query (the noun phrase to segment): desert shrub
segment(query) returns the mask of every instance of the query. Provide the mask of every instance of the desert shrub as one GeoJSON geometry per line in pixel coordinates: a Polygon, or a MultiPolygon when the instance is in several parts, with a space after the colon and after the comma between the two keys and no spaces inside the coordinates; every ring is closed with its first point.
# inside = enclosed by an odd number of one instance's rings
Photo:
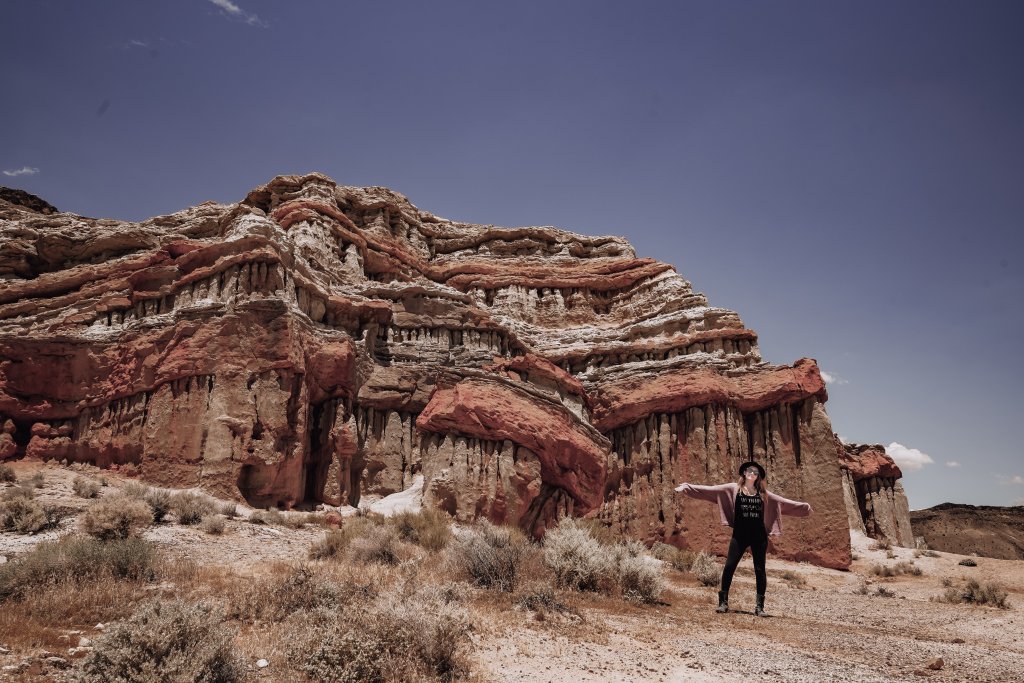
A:
{"type": "Polygon", "coordinates": [[[202,521],[204,517],[212,513],[215,505],[207,498],[194,492],[187,491],[178,493],[172,496],[171,509],[177,518],[180,525],[194,525],[202,521]]]}
{"type": "Polygon", "coordinates": [[[17,480],[14,470],[8,465],[4,464],[0,464],[0,483],[13,482],[17,480]]]}
{"type": "Polygon", "coordinates": [[[291,654],[307,676],[314,680],[330,683],[399,680],[451,680],[468,673],[469,625],[464,610],[453,604],[434,601],[415,595],[404,601],[393,600],[368,606],[366,610],[348,610],[341,613],[319,612],[292,646],[291,654]]]}
{"type": "Polygon", "coordinates": [[[621,539],[611,530],[610,525],[606,524],[595,518],[588,518],[575,518],[577,525],[587,531],[599,544],[607,546],[615,546],[621,539]]]}
{"type": "Polygon", "coordinates": [[[25,481],[24,484],[33,488],[41,488],[45,485],[45,480],[44,476],[42,472],[37,472],[25,481]]]}
{"type": "Polygon", "coordinates": [[[911,562],[907,561],[901,561],[893,565],[885,565],[877,564],[873,565],[870,571],[874,575],[885,577],[891,577],[906,574],[918,576],[922,574],[922,570],[911,562]]]}
{"type": "Polygon", "coordinates": [[[340,529],[328,531],[322,540],[312,545],[309,554],[309,559],[323,559],[338,556],[345,552],[354,538],[364,535],[372,528],[378,525],[377,521],[370,517],[362,516],[355,516],[345,519],[344,524],[340,529]]]}
{"type": "Polygon", "coordinates": [[[430,551],[440,551],[448,544],[451,534],[448,515],[443,511],[432,508],[425,508],[417,512],[402,511],[389,518],[388,523],[395,528],[400,538],[405,541],[417,544],[430,551]]]}
{"type": "Polygon", "coordinates": [[[224,533],[225,527],[225,518],[220,515],[212,515],[203,520],[200,526],[201,530],[206,533],[212,535],[220,535],[224,533]]]}
{"type": "Polygon", "coordinates": [[[890,549],[886,551],[886,555],[887,559],[895,559],[896,555],[894,551],[890,549]]]}
{"type": "Polygon", "coordinates": [[[98,494],[101,487],[98,482],[82,477],[75,477],[72,481],[72,489],[77,496],[88,499],[95,498],[98,494]]]}
{"type": "Polygon", "coordinates": [[[156,576],[156,551],[150,543],[137,537],[105,542],[92,538],[73,535],[67,535],[55,541],[43,541],[31,550],[0,566],[0,602],[9,598],[16,598],[37,587],[59,581],[75,581],[91,579],[108,578],[135,580],[150,580],[156,576]]]}
{"type": "Polygon", "coordinates": [[[922,555],[926,556],[927,557],[940,557],[939,553],[930,549],[926,549],[922,551],[922,555]]]}
{"type": "Polygon", "coordinates": [[[993,581],[987,582],[983,585],[973,578],[966,581],[963,587],[959,588],[949,585],[943,595],[939,596],[938,601],[956,604],[964,603],[980,605],[989,605],[1004,609],[1010,609],[1007,601],[1008,593],[1001,583],[993,581]]]}
{"type": "Polygon", "coordinates": [[[255,510],[249,515],[248,519],[249,523],[265,525],[284,525],[285,521],[285,516],[278,510],[273,508],[266,510],[255,510]]]}
{"type": "Polygon", "coordinates": [[[375,588],[369,583],[362,585],[351,582],[335,582],[316,572],[314,568],[304,565],[287,568],[284,573],[265,577],[239,591],[229,602],[229,615],[244,621],[264,620],[278,622],[297,612],[321,610],[336,611],[344,605],[357,601],[367,601],[375,596],[375,588]]]}
{"type": "Polygon", "coordinates": [[[869,590],[867,582],[862,582],[854,592],[861,595],[867,595],[869,592],[869,590]]]}
{"type": "Polygon", "coordinates": [[[720,585],[722,568],[715,562],[712,556],[704,551],[700,551],[695,557],[691,566],[690,571],[698,580],[703,586],[711,586],[720,585]]]}
{"type": "Polygon", "coordinates": [[[7,488],[0,494],[0,501],[8,501],[18,499],[28,499],[30,500],[35,498],[35,489],[32,487],[25,484],[20,484],[16,486],[7,488]]]}
{"type": "Polygon", "coordinates": [[[400,562],[398,538],[397,533],[392,526],[374,525],[363,534],[352,539],[349,544],[348,553],[353,561],[359,563],[373,562],[381,564],[394,565],[400,562]]]}
{"type": "MultiPolygon", "coordinates": [[[[0,530],[26,534],[33,534],[54,526],[59,522],[60,515],[56,508],[45,506],[33,498],[19,495],[0,502],[0,530]]],[[[20,487],[15,487],[12,491],[20,487]]]]}
{"type": "Polygon", "coordinates": [[[516,600],[516,605],[535,612],[567,612],[576,613],[573,608],[561,600],[557,591],[549,582],[539,581],[534,581],[521,590],[516,600]]]}
{"type": "Polygon", "coordinates": [[[113,626],[95,642],[95,648],[84,661],[78,679],[82,683],[128,681],[171,683],[199,681],[226,683],[243,680],[244,666],[235,653],[233,643],[234,633],[223,625],[219,615],[207,605],[177,601],[147,604],[126,620],[113,626]]]}
{"type": "Polygon", "coordinates": [[[871,550],[891,550],[892,546],[891,541],[887,539],[880,539],[873,542],[869,548],[871,550]]]}
{"type": "Polygon", "coordinates": [[[521,577],[524,562],[531,550],[530,543],[523,532],[517,528],[505,526],[496,526],[483,519],[473,528],[468,530],[465,535],[449,545],[447,559],[456,570],[469,578],[475,585],[510,592],[515,589],[521,577]]]}
{"type": "Polygon", "coordinates": [[[687,572],[692,564],[695,557],[695,553],[688,549],[681,549],[661,542],[653,544],[655,545],[650,549],[653,556],[667,563],[676,570],[682,572],[687,572]]]}
{"type": "Polygon", "coordinates": [[[608,546],[602,546],[590,533],[589,529],[572,518],[563,518],[555,528],[547,531],[545,535],[543,555],[545,563],[551,568],[555,575],[556,583],[560,586],[580,590],[599,590],[607,588],[615,567],[616,555],[608,546]]]}
{"type": "Polygon", "coordinates": [[[120,487],[120,492],[127,496],[138,499],[144,499],[151,490],[148,486],[136,481],[128,481],[120,487]]]}
{"type": "Polygon", "coordinates": [[[876,589],[875,595],[882,597],[895,597],[895,592],[889,590],[883,586],[879,585],[876,589]]]}
{"type": "Polygon", "coordinates": [[[223,502],[217,508],[217,513],[229,519],[234,518],[238,516],[237,505],[233,502],[223,502]]]}
{"type": "Polygon", "coordinates": [[[122,495],[111,495],[103,498],[89,506],[78,521],[83,532],[102,540],[125,538],[138,532],[152,523],[152,514],[148,506],[140,500],[122,495]]]}
{"type": "Polygon", "coordinates": [[[150,508],[153,518],[153,522],[158,524],[164,521],[167,515],[172,512],[175,500],[175,495],[166,490],[160,489],[149,489],[144,495],[142,499],[150,508]]]}
{"type": "Polygon", "coordinates": [[[958,564],[962,566],[976,567],[977,563],[974,559],[966,558],[961,560],[958,564]]]}
{"type": "Polygon", "coordinates": [[[658,601],[664,589],[664,579],[658,566],[646,558],[643,544],[633,541],[628,543],[620,543],[613,547],[614,561],[614,576],[623,597],[631,601],[645,603],[654,603],[658,601]]]}

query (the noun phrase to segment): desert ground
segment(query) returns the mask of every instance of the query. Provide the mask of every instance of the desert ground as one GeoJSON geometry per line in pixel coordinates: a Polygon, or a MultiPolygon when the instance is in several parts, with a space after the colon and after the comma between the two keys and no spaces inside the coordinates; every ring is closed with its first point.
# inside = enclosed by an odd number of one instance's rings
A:
{"type": "MultiPolygon", "coordinates": [[[[754,616],[754,573],[748,552],[734,577],[728,614],[715,613],[717,585],[703,585],[695,574],[653,559],[665,583],[658,599],[644,603],[605,592],[558,590],[546,608],[524,608],[520,592],[478,587],[452,576],[449,566],[423,552],[385,569],[347,565],[345,571],[374,583],[381,593],[455,579],[467,621],[465,668],[456,678],[477,681],[732,681],[739,675],[774,681],[1018,681],[1024,666],[1024,562],[973,557],[974,567],[958,564],[967,556],[938,552],[933,556],[905,548],[878,548],[872,539],[853,533],[855,561],[848,572],[768,558],[767,617],[754,616]],[[1005,607],[931,600],[969,580],[999,583],[1006,593],[1005,607]],[[904,562],[920,569],[920,575],[878,576],[872,569],[904,562]]],[[[222,533],[207,533],[201,526],[164,522],[141,531],[170,562],[164,576],[143,586],[76,589],[75,595],[103,597],[104,605],[61,606],[40,595],[0,602],[0,680],[73,681],[83,661],[116,621],[147,600],[238,598],[239,594],[307,559],[309,549],[328,533],[323,524],[256,524],[246,519],[253,511],[239,504],[237,516],[226,519],[222,533]]],[[[0,571],[41,543],[76,531],[78,512],[95,502],[75,494],[74,479],[104,480],[98,501],[125,484],[126,478],[90,467],[21,461],[8,464],[21,483],[42,472],[35,499],[66,512],[57,527],[32,534],[0,532],[0,571]]],[[[288,627],[258,619],[241,622],[233,647],[244,661],[247,680],[294,681],[298,674],[288,655],[291,635],[288,627]]],[[[394,501],[368,499],[363,504],[381,510],[395,509],[394,501]]],[[[540,580],[526,564],[521,585],[540,580]]],[[[343,526],[357,511],[342,510],[343,526]]]]}

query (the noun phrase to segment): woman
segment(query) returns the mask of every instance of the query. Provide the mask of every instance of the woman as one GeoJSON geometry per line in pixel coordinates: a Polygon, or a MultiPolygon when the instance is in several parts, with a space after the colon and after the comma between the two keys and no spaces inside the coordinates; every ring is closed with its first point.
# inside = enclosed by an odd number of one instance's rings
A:
{"type": "Polygon", "coordinates": [[[764,609],[764,598],[767,581],[765,567],[768,535],[782,535],[780,515],[808,516],[813,511],[809,503],[790,500],[768,491],[764,484],[766,470],[758,463],[750,460],[739,467],[740,481],[711,486],[683,483],[674,490],[695,498],[718,503],[722,524],[734,528],[724,569],[722,575],[717,612],[728,612],[728,595],[734,571],[747,547],[751,548],[756,578],[756,601],[755,615],[766,616],[764,609]]]}

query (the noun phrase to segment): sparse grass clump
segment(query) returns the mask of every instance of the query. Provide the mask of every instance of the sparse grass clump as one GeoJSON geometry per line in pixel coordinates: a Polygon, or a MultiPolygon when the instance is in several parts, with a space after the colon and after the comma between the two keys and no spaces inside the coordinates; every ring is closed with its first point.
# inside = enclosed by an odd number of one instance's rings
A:
{"type": "Polygon", "coordinates": [[[651,554],[658,559],[670,564],[676,571],[685,572],[689,571],[696,556],[692,550],[679,548],[663,543],[658,542],[653,545],[651,549],[651,554]]]}
{"type": "Polygon", "coordinates": [[[414,680],[451,680],[468,673],[469,624],[464,610],[456,605],[433,599],[426,595],[414,595],[404,600],[392,600],[368,605],[365,609],[336,612],[318,612],[308,623],[306,628],[293,643],[291,655],[299,662],[300,669],[312,680],[331,682],[414,680]]]}
{"type": "Polygon", "coordinates": [[[92,504],[79,519],[80,528],[88,534],[102,540],[123,539],[135,534],[152,523],[152,514],[148,506],[140,500],[123,495],[107,496],[92,504]]]}
{"type": "Polygon", "coordinates": [[[100,483],[93,480],[77,476],[73,479],[72,488],[75,494],[79,497],[87,499],[97,498],[101,487],[100,483]]]}
{"type": "Polygon", "coordinates": [[[870,545],[869,550],[891,550],[893,544],[887,539],[879,539],[870,545]]]}
{"type": "Polygon", "coordinates": [[[906,574],[917,576],[922,575],[922,570],[910,561],[901,561],[893,565],[886,565],[876,564],[872,566],[871,571],[873,575],[884,577],[891,577],[906,574]]]}
{"type": "Polygon", "coordinates": [[[38,489],[43,487],[45,483],[45,479],[43,473],[37,471],[36,473],[26,480],[25,480],[24,484],[32,488],[38,489]]]}
{"type": "Polygon", "coordinates": [[[136,580],[149,580],[155,577],[156,552],[153,546],[145,540],[135,537],[104,542],[93,538],[71,535],[67,535],[55,541],[43,541],[32,550],[0,566],[0,602],[12,598],[17,598],[41,586],[61,581],[77,581],[89,579],[110,578],[136,580]]]}
{"type": "Polygon", "coordinates": [[[387,525],[373,525],[367,529],[365,534],[353,538],[349,544],[348,553],[351,560],[358,563],[367,563],[371,562],[388,565],[397,565],[400,561],[400,550],[397,532],[394,527],[387,525]]]}
{"type": "Polygon", "coordinates": [[[212,515],[204,519],[201,524],[200,527],[203,532],[212,535],[220,535],[224,533],[226,522],[224,517],[220,515],[212,515]]]}
{"type": "Polygon", "coordinates": [[[217,509],[217,513],[229,519],[232,519],[238,516],[237,505],[233,502],[224,502],[219,505],[217,509]]]}
{"type": "Polygon", "coordinates": [[[395,528],[401,540],[416,544],[430,551],[440,551],[447,545],[451,537],[451,533],[448,515],[443,511],[431,508],[426,508],[417,512],[406,511],[400,512],[389,518],[388,523],[395,528]]]}
{"type": "Polygon", "coordinates": [[[994,581],[987,582],[983,585],[974,578],[967,580],[963,587],[958,588],[944,581],[943,585],[949,586],[941,596],[933,596],[930,600],[955,604],[988,605],[1004,609],[1009,609],[1008,599],[1008,592],[1001,583],[994,581]]]}
{"type": "Polygon", "coordinates": [[[300,565],[285,568],[283,573],[279,572],[243,587],[229,601],[229,613],[234,618],[250,622],[258,620],[280,622],[297,612],[312,612],[317,610],[336,611],[355,601],[368,601],[377,595],[369,580],[365,585],[351,581],[337,582],[323,575],[312,566],[300,565]]]}
{"type": "Polygon", "coordinates": [[[187,491],[175,494],[172,499],[171,509],[177,518],[179,524],[186,525],[194,525],[200,523],[204,517],[213,513],[214,507],[212,501],[205,497],[196,493],[187,491]]]}
{"type": "Polygon", "coordinates": [[[461,538],[449,545],[448,559],[455,569],[469,578],[475,585],[510,592],[515,589],[520,579],[524,561],[532,550],[530,543],[522,531],[514,527],[493,525],[486,520],[482,520],[461,538]]]}
{"type": "Polygon", "coordinates": [[[127,620],[117,624],[97,639],[94,650],[84,661],[78,679],[82,683],[105,683],[109,681],[174,682],[199,681],[230,683],[244,678],[244,666],[234,651],[232,631],[222,625],[220,616],[210,606],[174,601],[152,603],[144,606],[127,620]]]}
{"type": "Polygon", "coordinates": [[[0,501],[0,530],[24,534],[33,534],[57,525],[60,518],[59,512],[55,508],[42,505],[31,496],[31,489],[22,489],[22,487],[16,487],[4,492],[13,494],[5,500],[0,501]],[[28,495],[24,495],[24,491],[28,491],[28,495]]]}
{"type": "Polygon", "coordinates": [[[14,483],[17,479],[14,470],[8,465],[4,464],[0,464],[0,483],[14,483]]]}
{"type": "Polygon", "coordinates": [[[781,578],[792,586],[796,587],[806,585],[807,582],[805,577],[792,570],[785,570],[780,574],[781,578]]]}
{"type": "Polygon", "coordinates": [[[720,585],[721,579],[722,568],[716,563],[711,555],[702,550],[697,555],[694,559],[690,571],[703,586],[713,586],[720,585]]]}

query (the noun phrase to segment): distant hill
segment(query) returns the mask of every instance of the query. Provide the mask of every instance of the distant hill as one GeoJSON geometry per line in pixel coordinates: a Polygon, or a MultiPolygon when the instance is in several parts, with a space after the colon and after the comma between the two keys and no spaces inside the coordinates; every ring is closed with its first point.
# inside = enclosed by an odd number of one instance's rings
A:
{"type": "Polygon", "coordinates": [[[1024,560],[1024,506],[977,506],[966,504],[943,503],[930,508],[909,511],[915,536],[924,536],[929,548],[936,550],[961,554],[970,554],[1001,559],[1024,560]]]}

